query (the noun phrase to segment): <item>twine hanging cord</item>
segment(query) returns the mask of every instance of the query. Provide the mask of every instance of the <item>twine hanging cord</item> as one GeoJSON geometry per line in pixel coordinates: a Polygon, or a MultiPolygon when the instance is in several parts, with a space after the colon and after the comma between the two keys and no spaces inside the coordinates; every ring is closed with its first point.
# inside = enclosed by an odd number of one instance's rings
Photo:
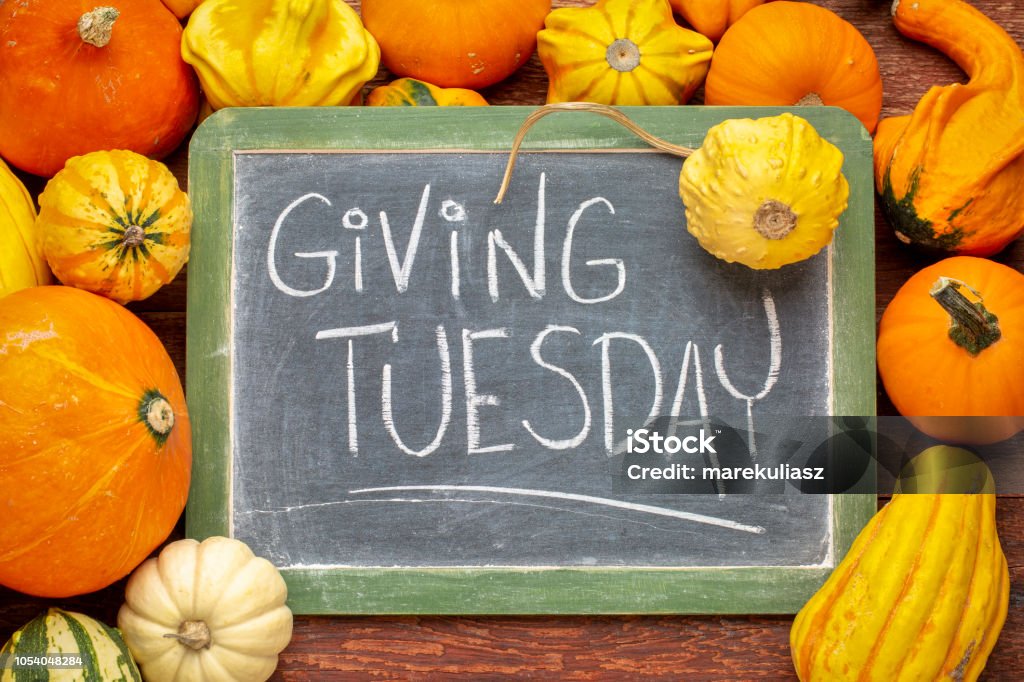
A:
{"type": "Polygon", "coordinates": [[[684,158],[694,153],[694,149],[668,142],[651,134],[642,128],[617,109],[607,105],[585,102],[567,102],[545,105],[530,113],[519,129],[514,139],[500,188],[493,203],[501,204],[509,187],[520,147],[527,133],[538,120],[552,113],[570,111],[580,111],[598,114],[613,120],[627,129],[652,147],[670,154],[684,158]]]}

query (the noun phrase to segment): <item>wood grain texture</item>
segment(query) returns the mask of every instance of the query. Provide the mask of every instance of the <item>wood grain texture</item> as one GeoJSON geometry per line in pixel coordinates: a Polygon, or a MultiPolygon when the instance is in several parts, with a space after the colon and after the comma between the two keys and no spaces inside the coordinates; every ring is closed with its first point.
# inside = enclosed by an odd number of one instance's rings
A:
{"type": "MultiPolygon", "coordinates": [[[[652,679],[679,680],[794,680],[788,649],[789,618],[743,617],[556,617],[531,618],[407,617],[297,618],[292,642],[272,680],[294,682],[309,680],[488,680],[504,678],[588,680],[652,679]]],[[[858,27],[876,50],[885,88],[883,116],[907,114],[929,86],[964,80],[963,74],[938,52],[900,37],[889,20],[890,0],[818,0],[858,27]]],[[[1011,568],[1010,614],[982,679],[999,681],[1024,679],[1024,497],[1001,498],[998,513],[1001,540],[1011,568]]],[[[123,582],[100,592],[68,600],[35,599],[0,588],[0,642],[48,605],[63,605],[113,623],[123,596],[123,582]]],[[[900,286],[914,272],[935,260],[899,245],[880,213],[876,217],[876,308],[879,316],[900,286]]],[[[158,332],[182,371],[185,339],[185,276],[181,276],[148,301],[131,305],[158,332]]],[[[517,75],[483,92],[492,104],[541,104],[547,81],[535,56],[517,75]]],[[[1002,24],[1020,44],[1024,39],[1024,14],[1020,0],[973,0],[975,6],[1002,24]]],[[[1019,240],[995,259],[1024,271],[1024,240],[1019,240]]],[[[182,147],[167,162],[183,184],[187,173],[187,153],[182,147]]],[[[879,388],[879,414],[893,414],[893,408],[879,388]]],[[[24,176],[32,193],[38,194],[45,181],[24,176]]],[[[587,5],[587,0],[555,0],[554,6],[587,5]]],[[[388,80],[383,73],[373,83],[388,80]]]]}

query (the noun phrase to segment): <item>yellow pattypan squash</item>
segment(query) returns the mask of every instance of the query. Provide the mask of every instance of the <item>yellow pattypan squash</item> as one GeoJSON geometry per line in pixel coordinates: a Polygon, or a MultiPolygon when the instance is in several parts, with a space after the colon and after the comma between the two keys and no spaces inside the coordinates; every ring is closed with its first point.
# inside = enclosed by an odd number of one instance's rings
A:
{"type": "Polygon", "coordinates": [[[116,150],[94,152],[69,159],[64,168],[50,180],[40,197],[40,212],[36,223],[45,256],[53,272],[64,284],[87,290],[122,303],[146,298],[173,279],[188,260],[192,214],[189,198],[179,187],[176,178],[163,164],[130,151],[116,150]]]}
{"type": "Polygon", "coordinates": [[[556,9],[545,19],[545,28],[538,33],[538,53],[549,78],[547,102],[583,101],[619,105],[671,105],[685,102],[701,84],[708,72],[713,46],[708,38],[676,24],[667,0],[600,0],[593,7],[556,9]]]}
{"type": "Polygon", "coordinates": [[[49,284],[51,279],[37,234],[35,226],[36,212],[34,203],[27,189],[2,160],[0,160],[0,298],[19,289],[49,284]]]}
{"type": "Polygon", "coordinates": [[[205,0],[191,15],[182,38],[182,55],[184,60],[195,67],[207,99],[214,110],[230,106],[325,106],[350,104],[358,98],[362,86],[376,74],[381,53],[375,39],[365,30],[359,17],[343,0],[205,0]]]}
{"type": "Polygon", "coordinates": [[[786,113],[778,116],[758,119],[730,119],[711,128],[701,147],[684,162],[679,184],[681,197],[686,208],[687,228],[707,251],[728,262],[738,262],[756,269],[772,269],[809,258],[828,244],[848,201],[849,186],[842,173],[843,153],[819,135],[805,119],[786,113]]]}
{"type": "Polygon", "coordinates": [[[459,88],[443,88],[412,78],[401,78],[373,89],[366,98],[366,105],[371,106],[481,106],[489,104],[480,94],[472,90],[459,88]]]}

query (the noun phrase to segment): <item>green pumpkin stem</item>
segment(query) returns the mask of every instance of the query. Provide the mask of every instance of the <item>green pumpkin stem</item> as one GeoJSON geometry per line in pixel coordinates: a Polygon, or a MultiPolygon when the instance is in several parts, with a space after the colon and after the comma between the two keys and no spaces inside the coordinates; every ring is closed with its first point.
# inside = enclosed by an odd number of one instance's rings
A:
{"type": "Polygon", "coordinates": [[[929,292],[932,297],[950,316],[949,338],[973,356],[977,355],[1002,337],[997,317],[985,308],[980,293],[961,281],[946,277],[939,277],[929,292]],[[978,298],[978,302],[972,302],[960,290],[965,288],[978,298]]]}
{"type": "Polygon", "coordinates": [[[120,14],[119,10],[113,7],[102,6],[82,15],[78,21],[77,27],[80,38],[85,42],[99,48],[105,47],[110,41],[114,24],[120,14]]]}

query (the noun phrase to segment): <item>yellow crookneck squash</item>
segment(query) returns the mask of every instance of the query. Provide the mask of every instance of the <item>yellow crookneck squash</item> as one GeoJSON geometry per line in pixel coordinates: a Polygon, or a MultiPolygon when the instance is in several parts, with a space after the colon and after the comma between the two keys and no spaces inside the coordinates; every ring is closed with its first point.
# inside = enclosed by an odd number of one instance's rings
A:
{"type": "Polygon", "coordinates": [[[537,34],[538,53],[549,79],[547,103],[582,101],[616,105],[668,105],[685,103],[702,83],[707,73],[713,46],[708,38],[676,24],[666,0],[600,0],[592,7],[555,9],[545,19],[545,28],[537,34]]]}
{"type": "Polygon", "coordinates": [[[35,224],[36,210],[31,196],[25,187],[1,159],[0,162],[0,298],[19,289],[49,284],[51,276],[45,260],[35,224]]]}
{"type": "Polygon", "coordinates": [[[932,87],[920,100],[912,114],[884,119],[878,126],[874,146],[875,182],[886,214],[900,241],[967,255],[985,256],[997,253],[1024,231],[1024,88],[1024,56],[1015,42],[1002,28],[962,0],[898,0],[893,9],[895,27],[907,37],[921,41],[947,54],[970,76],[969,83],[932,87]]]}
{"type": "Polygon", "coordinates": [[[181,49],[184,60],[196,68],[206,98],[214,110],[232,106],[327,106],[357,103],[362,86],[377,73],[381,52],[376,41],[363,26],[358,14],[342,0],[205,0],[192,14],[184,32],[181,49]]]}
{"type": "Polygon", "coordinates": [[[192,214],[189,198],[179,188],[176,179],[164,165],[129,151],[96,152],[70,159],[63,169],[52,178],[40,196],[40,212],[37,223],[45,256],[55,275],[65,284],[90,291],[122,303],[146,298],[175,277],[188,260],[192,214]]]}
{"type": "MultiPolygon", "coordinates": [[[[802,682],[907,682],[925,680],[955,680],[971,682],[978,678],[996,642],[1008,611],[1009,579],[1007,563],[997,535],[995,514],[996,498],[989,486],[974,494],[898,493],[863,529],[844,558],[825,583],[796,616],[789,639],[797,675],[802,682]]],[[[910,465],[930,471],[923,480],[941,484],[937,490],[949,489],[943,469],[972,457],[970,452],[939,445],[918,455],[910,465]]]]}
{"type": "Polygon", "coordinates": [[[716,42],[721,38],[728,28],[742,17],[749,10],[767,1],[765,0],[670,0],[673,10],[679,14],[697,31],[716,42]]]}
{"type": "Polygon", "coordinates": [[[373,89],[366,98],[366,106],[485,106],[489,103],[478,93],[472,90],[457,88],[443,88],[412,78],[401,78],[373,89]]]}

